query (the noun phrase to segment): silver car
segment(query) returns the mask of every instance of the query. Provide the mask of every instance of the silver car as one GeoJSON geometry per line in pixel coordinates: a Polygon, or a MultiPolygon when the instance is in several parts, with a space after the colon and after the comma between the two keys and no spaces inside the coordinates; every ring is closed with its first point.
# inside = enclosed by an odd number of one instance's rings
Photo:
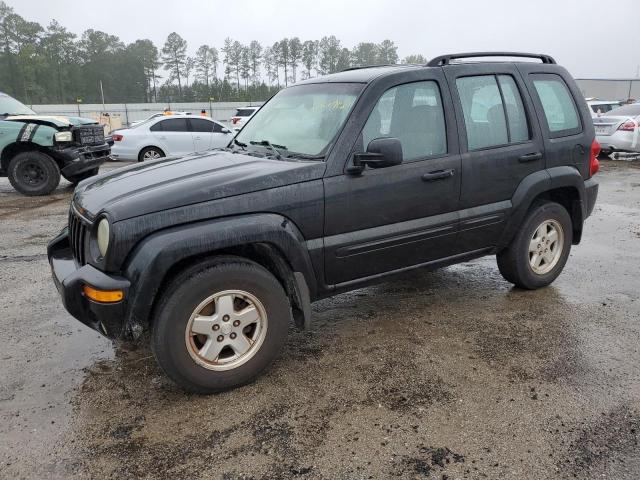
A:
{"type": "Polygon", "coordinates": [[[605,116],[593,118],[593,122],[595,127],[597,141],[600,143],[602,153],[609,154],[615,152],[629,152],[640,153],[640,104],[630,104],[610,110],[605,116]]]}

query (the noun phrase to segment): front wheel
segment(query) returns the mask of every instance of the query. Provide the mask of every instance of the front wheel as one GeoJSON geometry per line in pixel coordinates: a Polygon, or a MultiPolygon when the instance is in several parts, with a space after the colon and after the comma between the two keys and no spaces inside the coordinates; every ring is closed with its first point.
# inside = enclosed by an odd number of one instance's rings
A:
{"type": "Polygon", "coordinates": [[[184,389],[198,393],[211,393],[236,387],[248,383],[270,365],[277,355],[285,340],[291,316],[289,301],[281,285],[271,273],[258,265],[238,259],[230,260],[189,269],[177,277],[165,292],[157,310],[152,330],[152,349],[158,363],[168,376],[184,389]]]}
{"type": "Polygon", "coordinates": [[[567,261],[572,243],[572,221],[566,209],[558,203],[550,202],[536,205],[526,217],[520,229],[508,247],[498,253],[497,258],[499,270],[505,279],[521,288],[528,289],[537,289],[551,284],[561,273],[567,261]]]}
{"type": "Polygon", "coordinates": [[[58,166],[50,156],[44,153],[37,151],[29,151],[20,153],[13,157],[9,163],[7,174],[11,185],[19,192],[25,195],[32,196],[38,196],[47,195],[54,191],[58,185],[60,180],[60,171],[58,166]]]}

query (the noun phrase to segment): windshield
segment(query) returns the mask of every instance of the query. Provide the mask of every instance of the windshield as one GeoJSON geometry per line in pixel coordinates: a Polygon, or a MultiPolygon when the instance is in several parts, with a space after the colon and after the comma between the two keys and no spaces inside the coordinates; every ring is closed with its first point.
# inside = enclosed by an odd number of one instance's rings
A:
{"type": "Polygon", "coordinates": [[[33,115],[36,113],[24,105],[20,102],[13,98],[5,94],[0,93],[0,116],[17,115],[33,115]]]}
{"type": "Polygon", "coordinates": [[[236,137],[237,142],[246,145],[260,145],[260,148],[268,148],[268,143],[290,155],[297,153],[308,156],[324,155],[346,118],[364,85],[356,83],[321,83],[295,86],[282,90],[253,116],[251,120],[236,137]]]}

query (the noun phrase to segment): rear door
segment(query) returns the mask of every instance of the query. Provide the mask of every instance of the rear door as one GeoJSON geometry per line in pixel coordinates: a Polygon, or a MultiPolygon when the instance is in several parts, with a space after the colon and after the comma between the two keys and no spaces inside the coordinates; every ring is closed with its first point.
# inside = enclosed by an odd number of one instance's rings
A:
{"type": "Polygon", "coordinates": [[[511,207],[511,199],[520,182],[529,175],[544,168],[544,145],[532,102],[521,76],[513,64],[490,64],[451,65],[444,68],[453,97],[460,135],[462,170],[462,188],[460,202],[460,230],[456,252],[466,252],[495,245],[502,231],[511,207]]]}
{"type": "Polygon", "coordinates": [[[594,124],[588,106],[575,82],[564,68],[555,65],[525,64],[520,64],[518,68],[522,73],[532,97],[545,138],[546,168],[569,165],[577,168],[584,178],[588,178],[591,145],[595,137],[594,124]]]}
{"type": "Polygon", "coordinates": [[[186,118],[168,118],[160,121],[150,127],[150,131],[155,140],[155,143],[163,149],[166,155],[184,155],[195,151],[192,134],[189,130],[188,122],[186,118]]]}

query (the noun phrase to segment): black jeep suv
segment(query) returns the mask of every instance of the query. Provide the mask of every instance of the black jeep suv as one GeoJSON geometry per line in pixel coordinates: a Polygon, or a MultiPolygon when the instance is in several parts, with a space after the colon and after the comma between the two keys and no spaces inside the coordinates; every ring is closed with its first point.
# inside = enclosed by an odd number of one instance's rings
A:
{"type": "Polygon", "coordinates": [[[78,320],[112,338],[135,339],[150,328],[152,349],[161,368],[182,387],[197,392],[211,392],[248,383],[272,361],[283,344],[291,318],[299,327],[310,324],[310,303],[416,267],[435,268],[493,254],[505,279],[526,290],[548,286],[562,271],[572,245],[580,242],[584,221],[593,210],[598,187],[592,176],[599,168],[590,111],[570,75],[549,56],[492,52],[441,56],[424,65],[385,66],[355,69],[298,83],[281,91],[259,110],[225,149],[131,166],[82,182],[74,193],[67,226],[47,247],[53,275],[66,309],[78,320]],[[529,57],[529,61],[492,61],[465,63],[462,58],[482,57],[529,57]]]}

